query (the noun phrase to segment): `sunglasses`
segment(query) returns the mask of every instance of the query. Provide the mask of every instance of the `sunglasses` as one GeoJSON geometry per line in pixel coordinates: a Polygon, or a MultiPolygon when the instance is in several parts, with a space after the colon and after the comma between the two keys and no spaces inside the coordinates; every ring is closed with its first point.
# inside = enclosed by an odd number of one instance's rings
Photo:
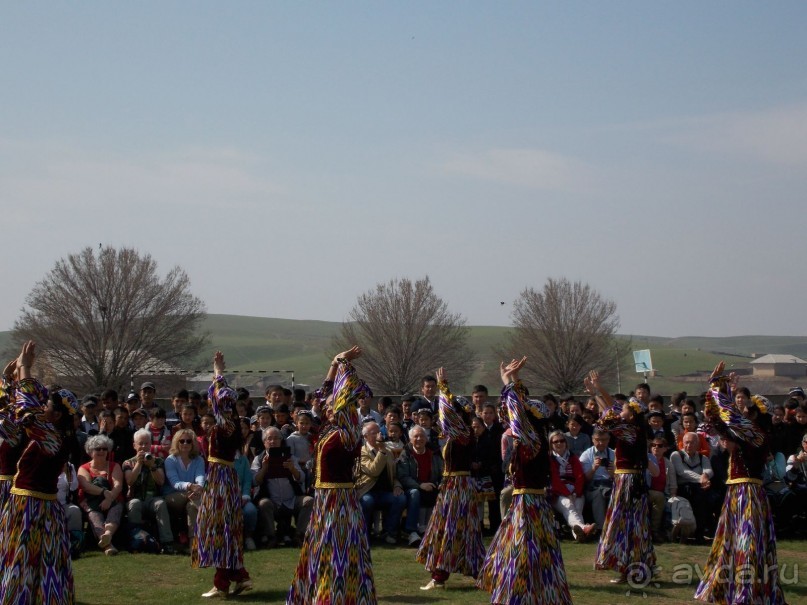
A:
{"type": "Polygon", "coordinates": [[[106,447],[97,447],[92,449],[95,451],[104,451],[104,452],[108,451],[108,448],[106,447]]]}
{"type": "Polygon", "coordinates": [[[663,444],[658,443],[654,443],[650,446],[655,448],[658,447],[667,447],[663,444]]]}
{"type": "Polygon", "coordinates": [[[181,439],[177,441],[180,444],[192,444],[193,441],[189,439],[181,439]]]}
{"type": "Polygon", "coordinates": [[[549,443],[554,444],[563,444],[567,442],[564,440],[553,440],[549,443]]]}

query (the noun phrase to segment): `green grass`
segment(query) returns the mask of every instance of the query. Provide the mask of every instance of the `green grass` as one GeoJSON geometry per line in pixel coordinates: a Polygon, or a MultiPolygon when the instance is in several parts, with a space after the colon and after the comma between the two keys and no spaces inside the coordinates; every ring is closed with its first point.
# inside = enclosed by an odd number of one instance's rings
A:
{"type": "MultiPolygon", "coordinates": [[[[105,557],[99,552],[90,552],[74,563],[77,603],[88,605],[128,604],[145,605],[153,603],[185,605],[203,601],[200,595],[212,586],[213,569],[192,570],[187,557],[122,554],[114,558],[105,557]]],[[[686,577],[678,566],[683,564],[703,566],[708,556],[709,548],[700,546],[662,545],[656,549],[662,572],[658,581],[645,588],[646,600],[638,590],[626,596],[627,587],[609,584],[612,573],[592,571],[595,545],[563,543],[562,549],[574,605],[627,605],[645,602],[671,605],[690,604],[698,579],[682,584],[686,577]]],[[[414,561],[415,550],[406,548],[374,547],[372,552],[378,601],[383,604],[405,604],[409,603],[473,605],[489,603],[489,595],[476,589],[469,578],[451,576],[446,590],[426,593],[418,589],[430,579],[422,566],[414,561]]],[[[298,550],[286,548],[246,553],[245,564],[255,583],[255,590],[230,600],[248,603],[283,603],[296,567],[298,550]]],[[[782,541],[778,547],[779,563],[785,583],[785,593],[790,603],[807,603],[807,568],[801,570],[803,577],[794,576],[794,564],[804,564],[804,542],[782,541]]]]}

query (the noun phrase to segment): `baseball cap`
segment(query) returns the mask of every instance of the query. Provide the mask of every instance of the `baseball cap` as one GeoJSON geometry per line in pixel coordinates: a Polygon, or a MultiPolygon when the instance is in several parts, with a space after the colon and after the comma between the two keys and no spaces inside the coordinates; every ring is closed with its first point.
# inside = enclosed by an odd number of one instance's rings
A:
{"type": "Polygon", "coordinates": [[[141,384],[140,389],[141,391],[145,389],[151,389],[155,391],[156,391],[156,388],[153,382],[148,381],[141,384]]]}

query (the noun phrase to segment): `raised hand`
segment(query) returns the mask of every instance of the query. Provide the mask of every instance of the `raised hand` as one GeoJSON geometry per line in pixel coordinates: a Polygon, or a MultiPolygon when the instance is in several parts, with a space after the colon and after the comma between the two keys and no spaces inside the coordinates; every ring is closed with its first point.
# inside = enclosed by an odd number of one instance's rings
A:
{"type": "Polygon", "coordinates": [[[709,382],[711,382],[716,378],[722,374],[725,368],[725,361],[720,361],[716,366],[713,371],[709,378],[709,382]]]}
{"type": "Polygon", "coordinates": [[[223,353],[220,351],[216,351],[213,361],[214,371],[215,376],[222,376],[226,367],[223,353]]]}
{"type": "Polygon", "coordinates": [[[338,360],[343,358],[349,361],[351,361],[359,357],[362,353],[361,347],[354,345],[353,347],[347,350],[340,353],[335,357],[334,361],[338,360]]]}
{"type": "Polygon", "coordinates": [[[438,384],[442,384],[446,382],[447,378],[447,374],[444,368],[442,367],[441,367],[436,370],[435,375],[437,379],[438,384]]]}
{"type": "Polygon", "coordinates": [[[17,358],[12,359],[5,367],[3,371],[3,377],[13,378],[17,365],[17,358]]]}
{"type": "Polygon", "coordinates": [[[30,368],[33,364],[36,356],[35,345],[35,341],[29,340],[23,344],[21,352],[16,361],[16,366],[20,368],[30,368]]]}

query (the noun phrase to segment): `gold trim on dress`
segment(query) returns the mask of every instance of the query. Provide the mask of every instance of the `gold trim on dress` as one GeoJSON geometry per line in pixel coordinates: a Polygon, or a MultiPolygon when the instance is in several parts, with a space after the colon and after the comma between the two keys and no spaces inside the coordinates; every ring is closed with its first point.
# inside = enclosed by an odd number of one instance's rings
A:
{"type": "Polygon", "coordinates": [[[749,478],[739,478],[735,479],[731,479],[726,481],[726,485],[749,483],[757,485],[763,485],[763,481],[761,479],[749,478]]]}
{"type": "Polygon", "coordinates": [[[642,474],[642,470],[626,469],[616,469],[614,474],[642,474]]]}
{"type": "Polygon", "coordinates": [[[472,474],[468,471],[452,471],[448,472],[444,472],[442,477],[454,477],[469,476],[472,474]]]}
{"type": "Polygon", "coordinates": [[[541,489],[533,488],[518,488],[513,490],[513,495],[523,495],[527,494],[536,495],[545,495],[546,490],[542,488],[541,489]]]}
{"type": "Polygon", "coordinates": [[[0,475],[0,481],[12,481],[14,477],[14,475],[0,475]]]}
{"type": "Polygon", "coordinates": [[[318,482],[315,484],[315,488],[320,489],[344,489],[355,488],[355,483],[336,483],[318,482]]]}
{"type": "Polygon", "coordinates": [[[52,494],[12,487],[10,493],[15,495],[26,496],[49,501],[54,501],[58,498],[56,494],[52,494]]]}
{"type": "Polygon", "coordinates": [[[208,457],[208,462],[211,463],[215,463],[230,467],[234,467],[234,462],[225,460],[211,456],[208,457]]]}

